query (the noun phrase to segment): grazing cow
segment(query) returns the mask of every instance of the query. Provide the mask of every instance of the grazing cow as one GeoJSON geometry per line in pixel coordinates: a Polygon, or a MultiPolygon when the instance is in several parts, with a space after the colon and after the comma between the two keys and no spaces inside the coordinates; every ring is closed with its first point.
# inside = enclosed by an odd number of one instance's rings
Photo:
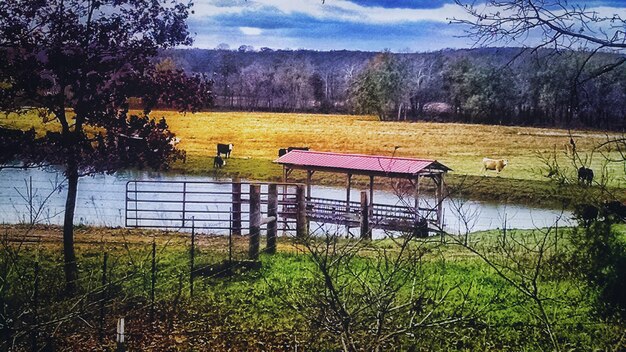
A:
{"type": "Polygon", "coordinates": [[[226,158],[230,158],[230,155],[233,149],[234,144],[224,144],[218,143],[217,146],[217,155],[219,156],[222,154],[224,154],[226,158]]]}
{"type": "Polygon", "coordinates": [[[608,201],[604,203],[602,211],[604,218],[608,220],[611,219],[615,221],[622,221],[626,220],[626,205],[619,201],[608,201]]]}
{"type": "Polygon", "coordinates": [[[575,217],[586,227],[589,227],[593,221],[597,220],[599,212],[598,207],[590,204],[579,204],[576,208],[574,212],[575,217]]]}
{"type": "Polygon", "coordinates": [[[483,158],[483,171],[490,170],[495,170],[499,173],[500,172],[504,169],[504,167],[508,165],[508,160],[506,159],[497,159],[483,158]]]}
{"type": "Polygon", "coordinates": [[[308,147],[289,147],[287,148],[283,148],[279,149],[278,154],[279,158],[280,157],[294,150],[310,151],[309,150],[311,149],[308,147]]]}
{"type": "Polygon", "coordinates": [[[578,182],[588,186],[592,183],[594,177],[594,173],[592,169],[588,168],[587,168],[583,166],[578,169],[578,182]]]}
{"type": "Polygon", "coordinates": [[[214,168],[221,168],[225,165],[225,161],[219,154],[215,157],[214,158],[214,168]]]}

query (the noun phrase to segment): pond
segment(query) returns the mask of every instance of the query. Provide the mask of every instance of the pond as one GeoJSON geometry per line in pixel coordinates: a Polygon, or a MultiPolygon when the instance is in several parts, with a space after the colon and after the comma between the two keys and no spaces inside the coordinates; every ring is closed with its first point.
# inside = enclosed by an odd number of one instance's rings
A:
{"type": "MultiPolygon", "coordinates": [[[[32,220],[44,224],[62,224],[66,189],[62,173],[54,170],[38,169],[1,169],[0,174],[0,223],[28,223],[32,220]]],[[[474,231],[502,228],[506,222],[506,228],[528,229],[551,226],[558,220],[561,227],[571,225],[572,212],[553,209],[538,208],[519,204],[498,204],[471,200],[455,199],[445,199],[444,204],[444,219],[445,229],[452,233],[462,233],[467,229],[474,231]]],[[[79,182],[77,203],[75,217],[75,224],[80,225],[118,227],[124,226],[125,192],[126,182],[130,180],[188,181],[213,181],[210,177],[196,176],[140,171],[125,171],[110,175],[99,175],[83,177],[79,182]]],[[[315,197],[339,199],[345,199],[345,189],[339,187],[313,186],[312,193],[315,197]]],[[[375,202],[390,205],[400,204],[402,200],[393,192],[377,190],[374,195],[375,202]]],[[[434,200],[425,196],[420,199],[422,205],[432,204],[434,200]]],[[[360,200],[359,190],[352,190],[351,200],[360,200]]]]}

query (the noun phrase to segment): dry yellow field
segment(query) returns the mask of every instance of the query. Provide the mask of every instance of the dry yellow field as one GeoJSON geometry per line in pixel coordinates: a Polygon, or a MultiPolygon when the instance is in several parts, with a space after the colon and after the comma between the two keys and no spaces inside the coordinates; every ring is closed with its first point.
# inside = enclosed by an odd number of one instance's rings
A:
{"type": "MultiPolygon", "coordinates": [[[[626,179],[623,162],[606,165],[606,158],[595,147],[609,138],[620,136],[604,132],[506,126],[419,122],[415,123],[395,122],[381,122],[372,116],[238,112],[207,112],[188,114],[166,111],[154,111],[152,115],[156,119],[165,116],[172,130],[181,140],[179,146],[187,152],[187,161],[173,166],[173,171],[212,176],[238,176],[254,180],[281,180],[281,167],[271,162],[277,158],[278,149],[293,146],[307,146],[314,150],[325,151],[387,155],[410,157],[436,159],[454,170],[448,180],[452,182],[459,181],[459,175],[469,175],[480,181],[480,185],[472,186],[473,197],[496,200],[513,197],[518,201],[542,203],[551,196],[546,166],[542,158],[555,153],[560,166],[575,180],[576,170],[571,159],[566,153],[571,135],[576,142],[580,158],[576,163],[593,167],[598,181],[603,173],[610,176],[608,183],[613,188],[619,187],[619,198],[626,198],[626,179]],[[213,158],[216,153],[216,143],[234,143],[233,155],[222,170],[213,169],[213,158]],[[498,175],[493,171],[483,172],[482,157],[509,159],[509,165],[498,175]]],[[[0,116],[0,125],[27,129],[33,126],[40,131],[58,129],[54,121],[42,125],[41,117],[30,113],[22,116],[13,115],[0,116]]],[[[344,182],[344,178],[322,173],[315,176],[317,182],[325,183],[344,182]]],[[[296,179],[304,176],[295,174],[296,179]]],[[[618,157],[614,151],[611,157],[618,157]]]]}
{"type": "MultiPolygon", "coordinates": [[[[509,164],[500,176],[506,178],[546,180],[541,171],[543,164],[539,155],[548,155],[555,150],[560,164],[573,169],[572,163],[566,154],[566,148],[569,143],[570,135],[567,130],[521,127],[420,122],[416,123],[382,122],[371,116],[297,114],[232,112],[215,112],[191,114],[182,114],[170,112],[158,112],[155,116],[164,115],[173,130],[181,140],[180,146],[188,152],[188,165],[182,168],[195,171],[211,168],[216,149],[215,143],[234,143],[232,166],[227,164],[226,170],[236,171],[247,169],[241,165],[244,160],[270,161],[276,159],[278,149],[290,146],[309,146],[312,150],[387,155],[393,155],[395,147],[399,146],[395,155],[438,160],[453,169],[455,174],[483,175],[481,163],[484,157],[509,159],[509,164]]],[[[589,158],[597,174],[605,160],[599,152],[592,153],[592,149],[612,135],[594,131],[571,131],[582,159],[589,158]]],[[[617,182],[623,179],[623,165],[614,164],[609,167],[617,182]]],[[[488,172],[492,177],[495,172],[488,172]]]]}

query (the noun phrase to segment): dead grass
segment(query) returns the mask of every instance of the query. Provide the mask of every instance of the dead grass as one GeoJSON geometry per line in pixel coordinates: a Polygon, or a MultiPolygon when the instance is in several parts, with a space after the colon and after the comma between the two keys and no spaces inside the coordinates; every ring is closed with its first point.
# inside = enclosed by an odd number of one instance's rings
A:
{"type": "MultiPolygon", "coordinates": [[[[188,163],[180,168],[192,171],[211,169],[216,143],[234,143],[233,161],[225,169],[235,171],[243,167],[247,160],[262,160],[271,161],[277,158],[277,149],[292,146],[307,146],[315,150],[354,153],[393,155],[395,147],[399,146],[394,155],[439,160],[453,169],[455,174],[483,175],[481,163],[483,157],[509,159],[509,165],[498,177],[519,179],[546,180],[541,173],[542,164],[538,156],[556,150],[561,165],[572,165],[565,152],[570,138],[567,130],[486,125],[427,123],[380,122],[370,116],[295,114],[227,112],[188,114],[184,115],[170,112],[157,112],[155,116],[165,115],[172,129],[181,140],[180,146],[188,152],[188,163]]],[[[610,135],[595,131],[572,131],[578,150],[582,157],[591,157],[591,150],[610,135]]],[[[591,167],[599,171],[604,160],[599,153],[594,153],[591,167]]],[[[623,176],[622,166],[617,164],[610,166],[611,175],[623,176]]],[[[486,175],[495,176],[491,171],[486,175]]]]}
{"type": "MultiPolygon", "coordinates": [[[[493,178],[540,181],[546,181],[544,166],[539,156],[555,151],[560,165],[568,167],[570,173],[575,174],[575,169],[566,153],[566,147],[569,143],[570,133],[566,130],[556,129],[448,123],[427,123],[380,122],[372,116],[295,114],[240,112],[208,112],[189,114],[165,111],[155,111],[154,118],[165,116],[171,128],[181,140],[179,147],[187,151],[187,161],[176,165],[174,171],[215,176],[238,176],[261,180],[280,180],[281,168],[271,162],[277,158],[278,149],[290,146],[309,146],[312,150],[388,155],[393,155],[397,145],[396,156],[436,159],[453,169],[452,175],[486,176],[493,178]],[[214,171],[212,160],[216,151],[215,143],[234,143],[233,156],[222,171],[214,171]],[[483,173],[481,163],[483,157],[509,159],[509,164],[500,175],[491,172],[483,173]]],[[[598,176],[605,160],[598,152],[592,153],[593,148],[613,134],[596,131],[576,131],[571,132],[577,144],[577,149],[583,159],[587,158],[598,176]]],[[[33,125],[39,130],[57,128],[53,122],[42,125],[39,117],[33,113],[19,119],[14,115],[0,117],[0,126],[10,125],[26,129],[33,125]]],[[[614,163],[608,166],[609,184],[614,187],[626,187],[623,164],[614,163]]]]}

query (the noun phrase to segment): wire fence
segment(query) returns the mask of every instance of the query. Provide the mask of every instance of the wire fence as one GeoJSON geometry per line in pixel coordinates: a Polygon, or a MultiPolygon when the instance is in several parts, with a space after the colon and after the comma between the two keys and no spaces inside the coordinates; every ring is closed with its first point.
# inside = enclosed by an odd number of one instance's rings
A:
{"type": "Polygon", "coordinates": [[[0,316],[0,350],[40,349],[49,344],[59,326],[85,325],[100,341],[111,342],[116,333],[116,322],[121,317],[129,315],[144,320],[136,323],[133,329],[143,329],[165,318],[159,312],[184,300],[194,300],[199,291],[194,282],[229,276],[235,270],[259,266],[248,260],[247,241],[243,241],[244,236],[211,236],[194,232],[182,236],[177,233],[162,232],[159,237],[153,237],[151,243],[127,252],[121,249],[122,240],[113,243],[106,241],[99,244],[112,248],[103,252],[95,251],[91,243],[81,261],[79,279],[73,282],[77,289],[77,293],[66,297],[66,286],[63,275],[63,264],[33,254],[32,244],[23,244],[17,237],[10,241],[5,240],[1,249],[0,268],[0,302],[5,309],[0,316]],[[21,252],[14,248],[25,245],[21,252]],[[216,245],[223,246],[221,251],[216,245]]]}

